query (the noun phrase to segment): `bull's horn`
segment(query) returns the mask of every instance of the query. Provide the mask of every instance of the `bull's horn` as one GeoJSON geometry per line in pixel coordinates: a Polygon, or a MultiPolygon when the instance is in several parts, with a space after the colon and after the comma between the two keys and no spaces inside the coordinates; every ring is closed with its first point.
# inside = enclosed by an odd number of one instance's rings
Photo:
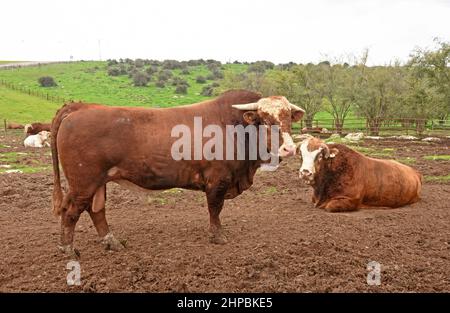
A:
{"type": "Polygon", "coordinates": [[[238,104],[232,105],[232,107],[241,110],[248,111],[257,110],[258,108],[258,103],[249,103],[247,104],[238,104]]]}
{"type": "Polygon", "coordinates": [[[324,151],[325,149],[325,157],[327,160],[330,156],[330,151],[328,146],[324,143],[323,143],[320,145],[321,149],[322,147],[324,151]]]}
{"type": "Polygon", "coordinates": [[[300,111],[304,113],[305,113],[305,110],[291,103],[289,103],[291,110],[296,111],[300,111]]]}

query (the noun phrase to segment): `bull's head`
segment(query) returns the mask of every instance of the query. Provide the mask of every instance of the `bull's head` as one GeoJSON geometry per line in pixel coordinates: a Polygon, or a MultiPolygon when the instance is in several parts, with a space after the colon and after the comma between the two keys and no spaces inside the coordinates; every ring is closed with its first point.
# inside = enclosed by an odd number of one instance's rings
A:
{"type": "Polygon", "coordinates": [[[302,180],[308,184],[312,184],[315,178],[315,174],[320,171],[320,169],[324,162],[328,162],[332,159],[338,154],[339,150],[335,148],[331,148],[327,145],[321,140],[317,138],[312,137],[303,141],[300,145],[300,154],[302,161],[302,163],[299,171],[299,175],[302,180]]]}
{"type": "Polygon", "coordinates": [[[303,109],[291,103],[284,96],[271,96],[273,97],[261,98],[258,102],[245,104],[237,104],[232,106],[235,108],[244,111],[243,116],[244,120],[249,124],[253,124],[266,125],[268,128],[268,138],[271,138],[270,130],[270,126],[277,125],[280,130],[280,142],[282,143],[278,151],[279,156],[283,157],[295,155],[296,147],[291,136],[291,130],[292,122],[296,122],[301,119],[305,112],[303,109]]]}

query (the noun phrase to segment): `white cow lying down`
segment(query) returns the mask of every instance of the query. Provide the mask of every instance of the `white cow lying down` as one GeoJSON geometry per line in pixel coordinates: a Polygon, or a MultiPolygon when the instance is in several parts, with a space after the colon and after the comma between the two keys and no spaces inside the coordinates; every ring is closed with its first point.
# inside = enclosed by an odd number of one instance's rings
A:
{"type": "Polygon", "coordinates": [[[50,147],[50,141],[49,143],[50,137],[50,132],[46,131],[42,131],[37,134],[28,136],[24,141],[24,146],[27,147],[32,147],[41,148],[45,146],[50,147]]]}

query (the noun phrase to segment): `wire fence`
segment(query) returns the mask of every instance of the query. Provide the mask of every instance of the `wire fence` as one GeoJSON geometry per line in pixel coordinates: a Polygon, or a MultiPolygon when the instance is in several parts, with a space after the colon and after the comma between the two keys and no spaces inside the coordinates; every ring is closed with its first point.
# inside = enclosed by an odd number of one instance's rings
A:
{"type": "Polygon", "coordinates": [[[450,120],[414,118],[386,118],[376,121],[369,121],[364,118],[347,118],[341,127],[337,127],[335,118],[325,118],[321,119],[315,119],[307,126],[306,120],[302,120],[297,124],[302,133],[319,133],[340,132],[344,133],[349,132],[362,132],[371,135],[378,135],[388,132],[392,133],[397,132],[407,134],[416,134],[420,135],[424,133],[435,133],[445,135],[450,135],[450,120]]]}
{"type": "Polygon", "coordinates": [[[63,103],[71,101],[73,99],[70,99],[62,97],[45,92],[40,91],[25,87],[12,83],[6,81],[2,79],[0,81],[0,85],[8,88],[12,90],[24,93],[29,95],[38,97],[52,102],[59,103],[63,104],[63,103]]]}

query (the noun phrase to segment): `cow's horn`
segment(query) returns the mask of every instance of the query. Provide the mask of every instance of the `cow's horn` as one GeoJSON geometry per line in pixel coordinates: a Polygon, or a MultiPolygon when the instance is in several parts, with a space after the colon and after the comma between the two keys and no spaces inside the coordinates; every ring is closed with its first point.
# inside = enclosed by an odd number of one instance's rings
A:
{"type": "Polygon", "coordinates": [[[324,143],[323,143],[320,145],[321,149],[322,147],[324,151],[325,149],[325,157],[327,160],[330,156],[330,151],[328,146],[324,143]]]}
{"type": "Polygon", "coordinates": [[[296,111],[302,111],[304,114],[305,112],[306,111],[301,108],[291,103],[289,103],[291,110],[296,111]]]}
{"type": "Polygon", "coordinates": [[[238,104],[232,105],[232,107],[240,110],[247,111],[257,110],[258,108],[258,103],[249,103],[247,104],[238,104]]]}

